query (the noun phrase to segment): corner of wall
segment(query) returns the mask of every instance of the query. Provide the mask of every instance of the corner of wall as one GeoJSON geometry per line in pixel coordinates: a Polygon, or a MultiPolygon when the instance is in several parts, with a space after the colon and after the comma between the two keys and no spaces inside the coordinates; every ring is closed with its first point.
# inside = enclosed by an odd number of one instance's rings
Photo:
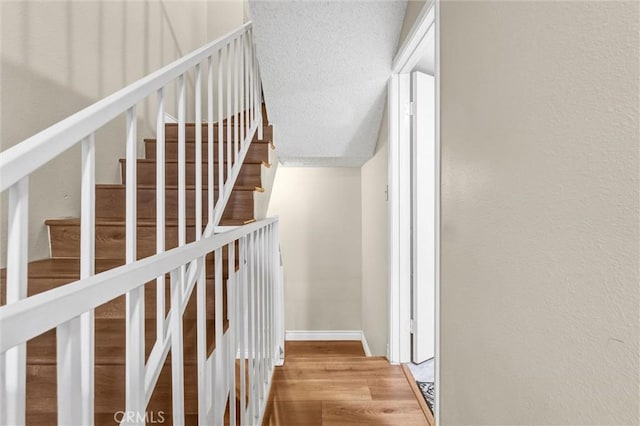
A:
{"type": "Polygon", "coordinates": [[[385,103],[374,156],[361,167],[362,265],[362,301],[361,312],[363,335],[373,356],[386,356],[388,339],[388,261],[389,257],[388,248],[388,203],[387,199],[388,167],[388,111],[385,103]]]}

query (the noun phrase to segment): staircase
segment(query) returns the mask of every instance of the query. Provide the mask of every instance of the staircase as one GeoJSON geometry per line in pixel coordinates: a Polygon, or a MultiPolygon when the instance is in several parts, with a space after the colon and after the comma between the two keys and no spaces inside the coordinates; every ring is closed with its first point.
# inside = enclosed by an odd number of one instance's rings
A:
{"type": "Polygon", "coordinates": [[[0,426],[23,424],[63,425],[108,424],[261,424],[275,367],[284,361],[283,294],[278,218],[263,218],[268,192],[262,194],[263,181],[269,187],[275,167],[267,173],[273,134],[262,101],[262,86],[251,21],[0,153],[0,192],[8,195],[7,269],[0,271],[0,426]],[[29,263],[29,176],[77,144],[81,146],[80,191],[80,218],[48,219],[51,258],[29,263]],[[121,184],[95,184],[96,132],[119,116],[126,119],[124,138],[126,157],[120,160],[121,184]],[[138,121],[154,115],[136,112],[139,105],[155,110],[155,139],[144,139],[145,158],[138,158],[138,121]],[[166,105],[177,106],[177,123],[166,123],[166,105]],[[195,101],[193,123],[187,123],[187,99],[195,101]]]}
{"type": "MultiPolygon", "coordinates": [[[[122,418],[125,407],[125,297],[123,296],[95,309],[95,425],[112,425],[122,418]]],[[[51,258],[28,263],[28,297],[80,279],[80,218],[48,219],[46,223],[49,229],[51,258]]],[[[51,425],[57,423],[56,382],[56,330],[53,329],[27,342],[27,391],[26,423],[32,425],[51,425]]],[[[125,206],[126,160],[121,158],[122,184],[96,184],[95,267],[97,273],[125,264],[125,206]]],[[[268,165],[272,131],[263,106],[263,140],[254,137],[221,220],[220,226],[234,226],[243,225],[254,221],[254,193],[263,190],[261,186],[261,170],[268,165]]],[[[139,259],[156,254],[156,160],[156,139],[144,139],[146,158],[137,159],[137,254],[139,259]]],[[[167,250],[178,246],[177,200],[178,168],[177,157],[178,153],[177,124],[165,124],[165,144],[166,213],[165,246],[167,250]]],[[[185,417],[188,424],[197,424],[196,312],[195,291],[189,301],[183,318],[184,352],[185,417]]],[[[155,390],[147,408],[148,416],[164,417],[164,424],[171,424],[171,359],[169,354],[155,390]]],[[[195,139],[194,124],[186,124],[186,151],[187,217],[195,217],[195,169],[194,165],[195,139]]],[[[147,359],[156,339],[156,285],[145,285],[145,359],[147,359]]],[[[215,346],[214,308],[215,297],[208,298],[207,355],[211,355],[215,346]]],[[[207,268],[207,286],[213,296],[214,268],[207,268]]],[[[187,222],[187,243],[195,240],[195,224],[187,222]]],[[[228,252],[223,251],[223,275],[226,289],[228,252]]],[[[214,170],[217,177],[218,133],[215,129],[214,156],[216,163],[214,170]]],[[[5,295],[5,269],[0,271],[0,295],[5,295]]],[[[203,124],[203,157],[206,165],[207,129],[203,124]]],[[[165,300],[170,300],[168,275],[165,300]]],[[[207,168],[203,167],[203,182],[207,182],[207,168]]],[[[206,205],[203,209],[203,218],[208,218],[206,205]]],[[[224,331],[228,327],[225,308],[224,331]]],[[[236,265],[240,262],[236,244],[236,265]]],[[[226,153],[227,141],[225,137],[222,141],[226,153]]],[[[207,187],[204,183],[203,188],[205,201],[207,187]]],[[[226,307],[226,290],[222,306],[226,307]]],[[[212,263],[212,253],[208,257],[212,263]]],[[[5,305],[2,297],[0,305],[5,305]]]]}

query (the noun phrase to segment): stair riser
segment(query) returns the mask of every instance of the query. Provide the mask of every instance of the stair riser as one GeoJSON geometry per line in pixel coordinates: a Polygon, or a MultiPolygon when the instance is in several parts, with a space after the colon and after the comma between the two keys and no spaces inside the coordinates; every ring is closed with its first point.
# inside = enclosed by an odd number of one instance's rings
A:
{"type": "MultiPolygon", "coordinates": [[[[178,139],[178,126],[174,124],[169,124],[165,126],[165,139],[178,139]]],[[[263,140],[273,141],[273,126],[263,126],[263,140]]],[[[195,140],[195,134],[196,126],[192,125],[187,125],[185,128],[185,137],[187,140],[191,139],[195,140]]],[[[202,124],[202,136],[203,140],[208,140],[208,131],[207,124],[202,124]]],[[[213,133],[214,135],[214,140],[218,140],[218,126],[214,125],[213,133]]],[[[223,128],[223,140],[227,139],[228,126],[224,125],[223,128]]],[[[231,129],[232,139],[235,129],[235,124],[231,124],[231,129]]],[[[258,133],[257,130],[253,140],[258,140],[258,133]]],[[[240,130],[239,125],[238,130],[238,137],[240,137],[240,130]]]]}
{"type": "MultiPolygon", "coordinates": [[[[261,164],[245,164],[241,169],[240,173],[236,181],[236,185],[243,186],[261,186],[261,164]]],[[[147,162],[138,162],[136,179],[139,185],[156,185],[156,164],[147,162]]],[[[178,170],[177,163],[167,163],[165,166],[165,185],[178,185],[178,170]]],[[[187,163],[185,175],[186,185],[195,185],[195,167],[194,163],[187,163]]],[[[204,186],[208,181],[208,168],[203,165],[202,172],[202,182],[204,186]]],[[[122,182],[126,184],[126,162],[121,161],[121,168],[122,182]]],[[[214,181],[218,182],[218,166],[216,162],[214,169],[214,181]]],[[[226,167],[223,170],[226,180],[226,167]]]]}
{"type": "MultiPolygon", "coordinates": [[[[106,186],[108,187],[96,186],[96,216],[100,218],[125,219],[125,187],[106,186]]],[[[224,219],[250,220],[254,218],[253,191],[233,191],[223,215],[224,219]]],[[[156,217],[156,190],[151,188],[139,188],[137,192],[137,218],[153,219],[156,217]]],[[[166,189],[165,196],[165,217],[169,220],[178,218],[178,189],[166,189]]],[[[186,189],[186,218],[195,219],[195,189],[186,189]]],[[[203,190],[202,194],[203,210],[203,223],[205,223],[208,211],[207,203],[208,197],[207,190],[203,190]]],[[[214,191],[216,201],[218,191],[214,191]]]]}
{"type": "MultiPolygon", "coordinates": [[[[125,254],[126,232],[124,224],[120,225],[97,225],[95,229],[96,234],[95,245],[95,257],[99,259],[124,259],[125,254]]],[[[79,224],[49,226],[51,245],[51,253],[53,258],[78,258],[80,254],[80,227],[79,224]]],[[[143,258],[156,254],[156,229],[152,226],[137,226],[137,258],[143,258]]],[[[165,251],[178,246],[178,227],[168,225],[165,229],[165,251]]],[[[186,243],[195,241],[195,230],[194,226],[187,226],[186,231],[186,243]]],[[[223,261],[227,260],[227,253],[224,249],[223,261]]]]}
{"type": "MultiPolygon", "coordinates": [[[[124,258],[125,252],[126,234],[125,225],[96,225],[95,232],[95,258],[112,259],[124,258]]],[[[49,226],[51,249],[51,255],[55,258],[76,258],[80,256],[80,229],[79,225],[49,226]]],[[[137,226],[137,258],[139,259],[156,254],[156,227],[144,226],[137,226]]],[[[178,227],[168,225],[165,229],[165,251],[178,246],[178,227]]],[[[189,225],[186,229],[186,243],[195,241],[195,227],[189,225]]]]}
{"type": "MultiPolygon", "coordinates": [[[[251,145],[245,158],[245,163],[259,163],[269,161],[269,144],[257,143],[251,145]]],[[[170,143],[166,143],[165,156],[167,159],[178,160],[178,144],[170,143]]],[[[151,159],[156,159],[156,141],[145,141],[145,148],[146,158],[151,159]]],[[[186,161],[195,161],[195,143],[191,142],[185,145],[185,155],[186,161]]],[[[202,155],[203,163],[208,164],[208,144],[202,143],[202,155]]],[[[214,161],[218,163],[218,149],[217,144],[214,147],[214,161]]],[[[223,151],[223,160],[227,159],[227,151],[223,151]]]]}

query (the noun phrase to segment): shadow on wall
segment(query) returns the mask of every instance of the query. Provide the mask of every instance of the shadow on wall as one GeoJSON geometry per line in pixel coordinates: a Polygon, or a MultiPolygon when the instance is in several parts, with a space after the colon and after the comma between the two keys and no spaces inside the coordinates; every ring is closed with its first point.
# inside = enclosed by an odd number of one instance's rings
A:
{"type": "MultiPolygon", "coordinates": [[[[19,1],[1,3],[2,13],[0,96],[2,114],[0,126],[0,150],[4,151],[12,146],[144,76],[207,42],[206,2],[193,1],[179,2],[164,2],[160,0],[142,2],[108,1],[74,2],[19,1]]],[[[80,148],[74,147],[33,174],[30,179],[29,259],[34,260],[49,257],[48,236],[44,222],[45,218],[79,216],[79,203],[80,148]]],[[[96,181],[100,183],[119,183],[118,159],[124,156],[124,117],[118,117],[96,133],[96,181]]],[[[138,104],[138,140],[154,135],[156,107],[155,95],[138,104]]],[[[0,235],[7,235],[7,193],[0,198],[0,235]]],[[[167,112],[176,114],[175,88],[172,83],[166,88],[167,112]]],[[[6,263],[6,238],[0,238],[0,268],[6,263]]],[[[187,117],[193,116],[193,103],[188,100],[187,117]]],[[[187,83],[191,89],[195,84],[187,76],[187,83]]]]}

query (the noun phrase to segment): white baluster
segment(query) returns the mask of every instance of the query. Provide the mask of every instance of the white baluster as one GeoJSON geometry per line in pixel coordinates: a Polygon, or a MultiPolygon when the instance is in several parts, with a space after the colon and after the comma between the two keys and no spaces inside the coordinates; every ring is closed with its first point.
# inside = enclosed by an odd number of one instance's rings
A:
{"type": "Polygon", "coordinates": [[[259,352],[259,376],[260,380],[259,385],[259,393],[261,402],[264,398],[264,379],[265,375],[264,366],[264,314],[264,279],[265,275],[264,260],[265,227],[259,230],[259,270],[257,285],[258,315],[258,323],[257,330],[259,330],[258,336],[259,352]]]}
{"type": "MultiPolygon", "coordinates": [[[[207,349],[206,342],[206,255],[201,259],[202,267],[197,283],[197,347],[198,385],[198,416],[200,424],[204,424],[206,420],[209,395],[207,391],[206,368],[207,349]]],[[[202,229],[202,132],[201,103],[201,74],[200,63],[196,67],[196,87],[195,91],[196,109],[196,157],[195,162],[196,196],[196,240],[200,240],[202,229]]],[[[212,140],[211,136],[212,125],[211,118],[212,114],[211,107],[212,100],[211,91],[211,58],[209,58],[208,77],[209,105],[209,121],[207,126],[208,136],[208,155],[210,159],[208,165],[208,182],[209,222],[213,217],[213,182],[212,140]]]]}
{"type": "Polygon", "coordinates": [[[254,276],[252,282],[251,295],[253,303],[253,307],[252,311],[253,317],[252,326],[254,330],[253,336],[254,354],[254,361],[252,378],[254,378],[254,383],[252,387],[254,391],[255,405],[253,412],[254,418],[257,418],[259,412],[260,398],[260,385],[261,381],[260,374],[260,366],[259,362],[260,356],[260,348],[259,344],[260,340],[259,303],[260,257],[260,253],[259,249],[260,243],[260,228],[254,232],[254,245],[253,243],[254,257],[253,261],[254,276]]]}
{"type": "Polygon", "coordinates": [[[202,232],[202,124],[202,107],[201,92],[202,88],[201,79],[201,65],[197,64],[195,68],[196,72],[195,97],[195,211],[195,240],[199,242],[202,232]]]}
{"type": "Polygon", "coordinates": [[[214,303],[215,307],[214,311],[215,343],[214,357],[215,361],[214,378],[214,419],[216,424],[222,424],[224,413],[224,400],[227,398],[223,391],[225,378],[223,372],[223,366],[222,362],[223,358],[222,340],[223,336],[223,293],[222,289],[223,283],[223,267],[222,248],[215,249],[214,259],[215,263],[214,298],[214,303]]]}
{"type": "Polygon", "coordinates": [[[239,281],[237,284],[238,288],[237,311],[238,329],[240,374],[239,378],[240,382],[240,421],[241,425],[246,425],[246,383],[245,364],[247,347],[246,342],[246,336],[247,334],[245,330],[246,326],[245,316],[247,303],[246,292],[247,267],[246,262],[246,250],[247,242],[246,237],[242,237],[239,241],[240,269],[239,281]]]}
{"type": "Polygon", "coordinates": [[[248,315],[247,321],[248,333],[248,361],[249,383],[249,411],[250,423],[254,423],[256,399],[255,396],[255,342],[254,335],[255,331],[254,320],[254,307],[255,299],[253,293],[253,289],[255,281],[255,231],[248,235],[248,261],[247,298],[247,309],[248,315]]]}
{"type": "Polygon", "coordinates": [[[231,75],[232,71],[231,50],[231,44],[229,43],[226,47],[226,59],[227,63],[226,86],[227,102],[226,115],[227,119],[226,126],[226,145],[227,167],[227,179],[229,179],[231,175],[231,171],[233,163],[232,160],[232,126],[231,121],[233,117],[231,108],[232,90],[232,79],[231,75]]]}
{"type": "Polygon", "coordinates": [[[272,236],[271,255],[269,260],[271,267],[271,318],[272,340],[272,348],[271,352],[272,358],[272,366],[277,365],[278,359],[277,326],[277,310],[278,306],[276,273],[277,275],[276,258],[278,256],[277,245],[277,239],[275,233],[275,225],[272,225],[272,236]]]}
{"type": "Polygon", "coordinates": [[[222,56],[222,49],[218,49],[218,54],[218,125],[218,173],[219,177],[218,182],[218,204],[222,200],[224,187],[223,183],[225,182],[224,175],[223,136],[223,121],[224,117],[223,112],[223,79],[222,56]]]}
{"type": "MultiPolygon", "coordinates": [[[[178,78],[178,166],[178,246],[186,245],[186,90],[185,75],[181,74],[178,78]]],[[[183,265],[180,269],[180,275],[179,280],[182,286],[183,292],[186,288],[185,273],[187,268],[183,265]]]]}
{"type": "Polygon", "coordinates": [[[207,110],[208,116],[207,130],[208,164],[207,162],[208,170],[208,223],[212,225],[214,217],[214,155],[213,151],[214,147],[213,140],[213,121],[214,117],[213,106],[213,57],[209,56],[207,61],[208,67],[208,81],[207,88],[208,92],[207,96],[208,106],[207,110]]]}
{"type": "Polygon", "coordinates": [[[262,90],[260,70],[260,65],[258,59],[257,53],[257,49],[254,48],[255,77],[256,85],[256,118],[258,127],[257,128],[257,136],[259,140],[263,140],[264,137],[263,132],[263,124],[264,126],[262,107],[263,107],[262,90]]]}
{"type": "MultiPolygon", "coordinates": [[[[164,117],[165,111],[164,88],[157,90],[157,96],[158,106],[156,120],[156,252],[161,253],[165,251],[165,169],[165,128],[164,117]]],[[[164,274],[156,279],[156,338],[160,341],[164,340],[165,332],[165,276],[164,274]]]]}
{"type": "Polygon", "coordinates": [[[249,110],[249,118],[248,123],[250,129],[255,119],[254,102],[255,93],[254,92],[254,74],[253,51],[254,46],[253,39],[253,31],[249,29],[249,49],[248,53],[249,65],[249,82],[248,80],[249,96],[248,102],[249,110]]]}
{"type": "Polygon", "coordinates": [[[260,363],[260,331],[259,315],[260,303],[258,289],[259,289],[260,271],[260,228],[254,233],[254,275],[252,291],[253,309],[253,314],[254,318],[253,325],[254,331],[253,335],[254,339],[254,375],[255,379],[254,392],[255,401],[254,408],[254,418],[257,419],[259,414],[261,394],[260,363]]]}
{"type": "Polygon", "coordinates": [[[253,82],[252,86],[253,90],[253,100],[252,104],[253,112],[253,122],[251,123],[255,123],[259,120],[257,118],[258,110],[257,106],[258,106],[257,80],[257,62],[255,45],[254,36],[252,30],[252,53],[253,75],[253,82]]]}
{"type": "Polygon", "coordinates": [[[170,280],[171,286],[171,361],[172,383],[172,399],[173,421],[173,425],[184,425],[184,391],[183,336],[183,319],[179,309],[182,304],[182,280],[181,276],[183,275],[182,268],[176,270],[172,271],[170,280]]]}
{"type": "Polygon", "coordinates": [[[250,33],[247,31],[247,41],[245,44],[245,49],[244,53],[245,59],[245,80],[243,84],[245,85],[245,99],[244,99],[246,114],[246,119],[244,124],[245,130],[245,134],[248,138],[250,131],[251,123],[250,100],[250,87],[251,65],[250,55],[251,41],[250,33]]]}
{"type": "Polygon", "coordinates": [[[206,372],[207,349],[206,342],[206,256],[202,258],[203,268],[197,282],[197,354],[198,376],[198,418],[200,424],[205,424],[207,416],[207,411],[210,396],[208,390],[208,384],[206,372]]]}
{"type": "Polygon", "coordinates": [[[272,224],[267,225],[267,237],[266,278],[266,318],[266,337],[266,356],[269,376],[272,370],[272,345],[273,341],[272,334],[272,292],[271,294],[272,286],[272,276],[271,272],[272,270],[271,266],[272,246],[271,242],[272,238],[272,224]]]}
{"type": "Polygon", "coordinates": [[[238,95],[239,95],[239,58],[239,49],[240,41],[237,37],[233,42],[234,48],[234,70],[233,74],[234,100],[234,110],[233,135],[234,145],[233,149],[234,153],[234,161],[238,161],[239,147],[239,122],[241,115],[240,116],[238,95]]]}
{"type": "Polygon", "coordinates": [[[264,349],[264,381],[265,387],[268,382],[271,369],[270,367],[269,344],[270,341],[269,336],[270,325],[269,320],[269,262],[268,262],[270,251],[269,241],[270,237],[269,233],[270,225],[265,226],[264,250],[264,254],[263,258],[264,266],[263,291],[264,321],[264,329],[263,333],[264,349]]]}
{"type": "MultiPolygon", "coordinates": [[[[93,133],[82,141],[81,213],[81,236],[80,259],[80,280],[94,275],[95,253],[95,137],[93,133]]],[[[94,421],[94,386],[95,330],[94,311],[90,310],[80,317],[81,338],[81,363],[82,367],[81,378],[81,395],[82,424],[91,425],[94,421]]]]}
{"type": "Polygon", "coordinates": [[[80,316],[61,324],[56,329],[57,386],[58,408],[57,416],[59,425],[76,424],[83,424],[82,415],[82,387],[81,366],[82,360],[80,354],[82,350],[81,343],[81,325],[80,316]]]}
{"type": "MultiPolygon", "coordinates": [[[[127,293],[126,300],[126,411],[144,417],[145,405],[144,382],[144,359],[145,355],[144,328],[144,287],[142,286],[127,293]]],[[[127,110],[126,121],[127,138],[126,143],[126,264],[136,262],[136,256],[137,180],[136,174],[137,154],[136,109],[135,105],[127,110]]]]}
{"type": "Polygon", "coordinates": [[[284,293],[282,277],[281,254],[279,243],[279,223],[277,220],[274,224],[274,260],[273,258],[274,266],[276,299],[275,325],[276,329],[276,345],[277,357],[276,361],[277,365],[282,365],[284,361],[285,351],[284,313],[284,293]]]}
{"type": "Polygon", "coordinates": [[[240,129],[240,139],[242,147],[244,147],[245,137],[245,130],[246,132],[245,124],[246,120],[245,109],[245,93],[244,89],[245,75],[245,33],[240,38],[240,69],[239,73],[240,83],[239,81],[240,89],[240,124],[239,122],[240,129]]]}
{"type": "MultiPolygon", "coordinates": [[[[28,177],[24,177],[9,188],[9,196],[7,242],[6,298],[6,304],[15,303],[27,296],[28,264],[28,177]]],[[[8,350],[0,356],[0,375],[4,379],[0,384],[0,425],[25,424],[26,390],[26,344],[20,344],[8,350]]]]}
{"type": "Polygon", "coordinates": [[[279,360],[278,339],[277,314],[280,302],[278,298],[277,287],[277,275],[278,271],[277,264],[279,255],[278,250],[278,242],[276,234],[276,228],[275,223],[272,226],[272,237],[271,256],[270,261],[272,269],[272,288],[271,292],[272,296],[272,346],[273,366],[278,365],[279,360]]]}
{"type": "Polygon", "coordinates": [[[229,425],[236,425],[236,410],[235,387],[235,363],[237,347],[236,344],[236,336],[235,329],[237,316],[235,306],[237,284],[236,280],[235,263],[235,242],[231,242],[228,246],[228,270],[229,270],[227,282],[227,310],[229,326],[227,331],[229,344],[228,351],[228,359],[227,368],[229,388],[229,425]]]}

